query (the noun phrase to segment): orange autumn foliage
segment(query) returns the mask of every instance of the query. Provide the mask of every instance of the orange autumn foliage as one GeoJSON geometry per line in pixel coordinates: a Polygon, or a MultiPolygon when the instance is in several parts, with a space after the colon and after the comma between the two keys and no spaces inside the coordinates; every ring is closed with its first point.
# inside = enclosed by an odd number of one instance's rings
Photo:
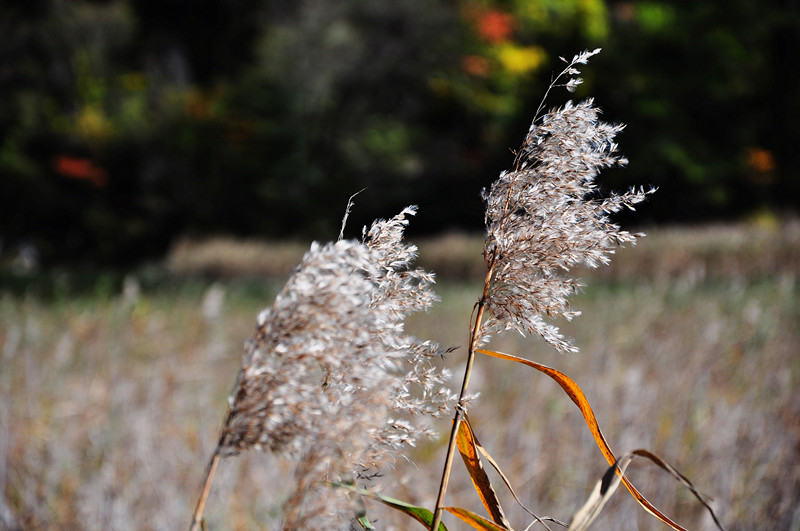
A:
{"type": "Polygon", "coordinates": [[[101,188],[106,185],[108,179],[107,174],[103,169],[96,166],[90,159],[86,158],[75,157],[67,155],[60,155],[54,159],[53,165],[57,173],[67,178],[76,179],[84,179],[88,180],[96,187],[101,188]]]}

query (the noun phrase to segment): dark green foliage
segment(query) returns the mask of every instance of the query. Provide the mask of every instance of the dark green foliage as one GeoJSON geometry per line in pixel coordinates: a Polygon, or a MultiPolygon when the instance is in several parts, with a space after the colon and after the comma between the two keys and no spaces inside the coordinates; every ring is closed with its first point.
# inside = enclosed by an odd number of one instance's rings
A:
{"type": "MultiPolygon", "coordinates": [[[[619,141],[632,166],[605,174],[600,184],[617,190],[631,183],[652,183],[662,190],[646,210],[652,220],[682,221],[749,215],[756,211],[797,211],[800,186],[793,174],[799,152],[791,143],[800,134],[799,81],[792,50],[800,48],[800,12],[789,2],[650,2],[414,1],[281,2],[257,0],[141,2],[136,0],[59,2],[42,0],[2,4],[0,56],[0,214],[1,262],[11,261],[21,246],[33,244],[44,263],[82,262],[128,264],[162,253],[176,236],[191,233],[229,233],[248,236],[332,238],[349,195],[365,187],[348,225],[353,234],[367,221],[411,203],[422,206],[415,232],[433,232],[454,227],[480,230],[480,199],[475,191],[489,184],[514,156],[509,152],[527,126],[551,73],[563,68],[557,56],[602,46],[605,50],[574,98],[592,92],[600,107],[629,126],[619,141]]],[[[566,98],[558,94],[547,105],[560,105],[566,98]]]]}
{"type": "MultiPolygon", "coordinates": [[[[628,133],[621,138],[625,153],[630,155],[631,167],[626,171],[660,187],[659,200],[649,209],[659,220],[692,221],[751,214],[760,209],[797,211],[800,200],[800,186],[794,174],[799,155],[792,138],[797,138],[800,80],[792,52],[800,47],[800,11],[796,3],[775,1],[756,4],[742,0],[730,2],[667,2],[617,3],[615,9],[631,9],[627,16],[614,17],[613,36],[598,62],[593,90],[607,113],[628,124],[628,133]]],[[[628,176],[616,172],[614,186],[628,181],[628,176]]]]}

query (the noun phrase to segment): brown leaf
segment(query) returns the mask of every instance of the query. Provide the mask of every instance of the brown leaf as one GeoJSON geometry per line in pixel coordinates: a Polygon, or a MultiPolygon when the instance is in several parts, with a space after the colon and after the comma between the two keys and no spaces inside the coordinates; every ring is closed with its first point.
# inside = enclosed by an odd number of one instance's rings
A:
{"type": "Polygon", "coordinates": [[[709,504],[710,500],[699,492],[687,478],[657,455],[645,449],[639,449],[628,453],[619,458],[616,463],[610,466],[601,479],[597,483],[589,498],[584,505],[574,516],[569,525],[570,531],[583,531],[587,529],[599,514],[605,504],[617,489],[621,479],[624,479],[624,472],[634,457],[643,457],[649,460],[666,471],[692,492],[695,497],[704,505],[711,515],[719,529],[724,529],[709,504]]]}
{"type": "MultiPolygon", "coordinates": [[[[559,371],[536,362],[508,354],[482,349],[475,351],[491,357],[513,361],[524,364],[547,375],[557,382],[565,392],[579,408],[598,446],[610,465],[614,465],[617,460],[605,439],[601,431],[591,407],[583,392],[577,384],[567,376],[559,371]]],[[[678,531],[688,531],[662,513],[648,501],[620,471],[615,472],[621,476],[621,480],[632,495],[643,508],[665,524],[678,531]]]]}
{"type": "Polygon", "coordinates": [[[500,524],[507,528],[511,528],[485,470],[476,447],[477,443],[466,415],[464,420],[460,423],[456,441],[457,446],[475,488],[484,506],[495,523],[500,524]]]}
{"type": "Polygon", "coordinates": [[[474,528],[483,531],[512,531],[510,528],[491,522],[468,510],[455,507],[445,507],[444,509],[453,514],[463,521],[469,524],[474,528]]]}
{"type": "MultiPolygon", "coordinates": [[[[566,528],[567,524],[551,517],[539,517],[525,506],[521,501],[512,486],[510,481],[498,464],[480,443],[470,423],[469,428],[472,435],[472,439],[475,449],[489,462],[499,475],[519,506],[547,529],[551,529],[544,522],[544,520],[552,521],[566,528]]],[[[470,422],[465,414],[465,422],[470,422]]]]}

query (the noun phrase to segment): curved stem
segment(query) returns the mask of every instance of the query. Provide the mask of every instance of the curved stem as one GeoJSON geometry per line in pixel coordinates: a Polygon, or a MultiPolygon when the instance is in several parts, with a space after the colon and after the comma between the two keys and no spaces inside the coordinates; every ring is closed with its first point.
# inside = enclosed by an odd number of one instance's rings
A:
{"type": "Polygon", "coordinates": [[[483,316],[491,280],[494,270],[493,260],[485,279],[483,294],[477,305],[477,310],[474,323],[470,332],[470,337],[467,362],[458,401],[455,408],[455,412],[447,452],[431,527],[431,531],[436,531],[441,523],[444,501],[455,454],[457,434],[465,412],[465,400],[474,362],[479,332],[482,324],[483,316]]]}

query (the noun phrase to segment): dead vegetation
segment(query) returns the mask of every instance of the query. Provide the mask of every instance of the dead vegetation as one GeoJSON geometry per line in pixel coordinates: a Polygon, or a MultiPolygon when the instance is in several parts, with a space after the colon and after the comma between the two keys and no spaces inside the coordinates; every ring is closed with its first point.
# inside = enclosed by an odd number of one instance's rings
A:
{"type": "MultiPolygon", "coordinates": [[[[204,290],[190,284],[174,292],[89,295],[54,301],[6,294],[0,297],[0,480],[0,529],[167,529],[184,527],[198,488],[197,465],[212,453],[231,381],[241,361],[241,340],[253,332],[254,316],[264,303],[230,281],[207,284],[204,290]]],[[[800,445],[800,328],[800,281],[796,274],[760,278],[668,279],[657,282],[593,282],[574,302],[585,314],[562,327],[582,347],[580,354],[561,356],[536,341],[505,335],[497,349],[526,355],[566,372],[582,386],[616,452],[645,446],[667,456],[707,494],[711,493],[728,529],[796,528],[800,481],[797,450],[800,445]]],[[[484,393],[471,409],[481,442],[500,462],[528,507],[566,519],[581,504],[605,465],[577,410],[549,379],[489,360],[475,373],[473,385],[484,393]]],[[[277,459],[257,453],[239,456],[220,467],[206,515],[209,530],[271,528],[278,518],[292,472],[277,459]]],[[[423,337],[435,335],[443,345],[462,345],[477,286],[445,281],[436,287],[445,302],[412,320],[408,330],[423,337]]],[[[628,473],[653,502],[690,529],[710,529],[708,520],[672,480],[634,463],[628,473]]],[[[444,441],[421,445],[412,457],[415,466],[398,460],[394,496],[432,507],[435,481],[415,468],[439,467],[444,441]]],[[[599,529],[651,529],[656,523],[629,498],[618,494],[596,522],[599,529]]],[[[475,505],[475,493],[466,475],[458,470],[449,489],[452,504],[475,505]]],[[[382,529],[407,529],[408,522],[374,507],[382,529]]],[[[504,503],[511,517],[518,516],[512,500],[504,503]]]]}
{"type": "MultiPolygon", "coordinates": [[[[793,275],[800,270],[800,220],[789,218],[769,224],[738,223],[672,227],[644,227],[647,237],[639,240],[637,246],[619,249],[613,259],[613,267],[579,271],[581,277],[615,280],[728,279],[793,275]]],[[[300,260],[307,247],[297,242],[276,242],[215,237],[206,239],[183,238],[173,246],[167,261],[168,268],[175,275],[203,275],[213,277],[240,276],[261,276],[286,277],[300,260]]],[[[481,278],[485,271],[483,256],[484,235],[452,232],[434,237],[422,237],[414,240],[420,251],[418,263],[422,268],[436,272],[438,278],[456,281],[481,278]]]]}

